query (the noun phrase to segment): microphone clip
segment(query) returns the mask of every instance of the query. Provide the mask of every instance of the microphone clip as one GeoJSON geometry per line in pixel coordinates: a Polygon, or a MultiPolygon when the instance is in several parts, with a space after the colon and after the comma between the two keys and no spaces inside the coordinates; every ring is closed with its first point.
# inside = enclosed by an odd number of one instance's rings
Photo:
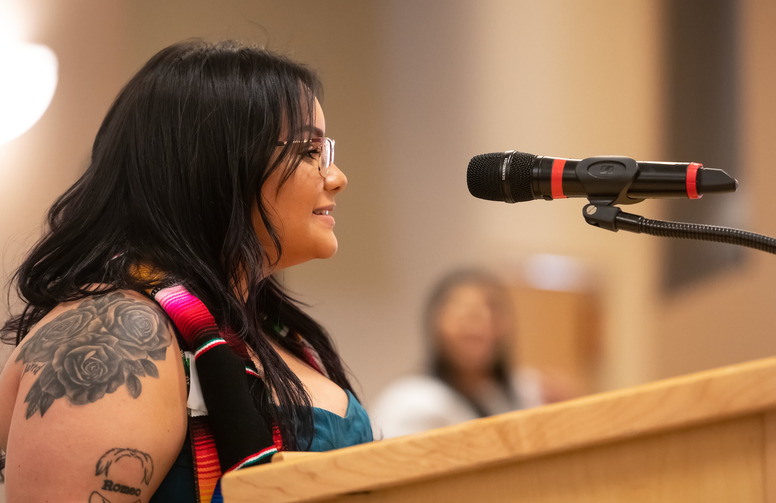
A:
{"type": "Polygon", "coordinates": [[[643,199],[630,197],[628,192],[639,174],[639,165],[634,159],[620,156],[597,156],[583,159],[575,166],[575,174],[590,202],[595,205],[633,204],[643,201],[643,199]]]}
{"type": "Polygon", "coordinates": [[[586,221],[590,225],[614,232],[621,230],[637,233],[641,233],[640,224],[642,217],[632,214],[624,212],[618,207],[608,204],[592,203],[584,205],[583,214],[586,221]]]}

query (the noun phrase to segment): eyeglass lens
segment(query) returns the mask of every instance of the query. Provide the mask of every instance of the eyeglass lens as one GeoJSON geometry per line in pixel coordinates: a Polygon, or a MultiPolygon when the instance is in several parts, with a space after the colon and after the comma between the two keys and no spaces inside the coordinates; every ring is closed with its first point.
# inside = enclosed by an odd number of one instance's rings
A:
{"type": "Polygon", "coordinates": [[[334,153],[334,149],[333,140],[328,138],[324,138],[321,145],[320,164],[319,163],[320,172],[323,177],[328,177],[329,169],[333,161],[334,153]]]}

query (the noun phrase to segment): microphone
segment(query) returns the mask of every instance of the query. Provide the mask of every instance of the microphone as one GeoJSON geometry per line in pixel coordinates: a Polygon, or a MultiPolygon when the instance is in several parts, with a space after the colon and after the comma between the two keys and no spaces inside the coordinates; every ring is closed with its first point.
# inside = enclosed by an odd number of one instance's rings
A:
{"type": "Polygon", "coordinates": [[[501,153],[479,154],[470,160],[467,172],[467,183],[470,193],[477,198],[512,203],[537,199],[553,200],[571,197],[587,197],[591,203],[604,204],[633,204],[648,198],[684,197],[696,200],[706,193],[734,192],[738,183],[723,170],[703,167],[700,163],[638,162],[630,158],[617,156],[605,156],[591,157],[580,160],[539,156],[511,150],[501,153]]]}

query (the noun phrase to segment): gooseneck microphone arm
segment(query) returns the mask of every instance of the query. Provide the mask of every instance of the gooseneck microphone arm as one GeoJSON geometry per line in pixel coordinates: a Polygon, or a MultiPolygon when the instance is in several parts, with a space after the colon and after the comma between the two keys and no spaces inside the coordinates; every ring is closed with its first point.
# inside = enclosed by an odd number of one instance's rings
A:
{"type": "Polygon", "coordinates": [[[655,236],[663,237],[698,240],[724,243],[747,247],[770,253],[776,255],[776,239],[766,236],[733,228],[701,224],[655,220],[624,212],[618,207],[610,205],[602,205],[590,203],[583,208],[583,214],[587,223],[593,226],[613,231],[622,230],[635,233],[642,233],[655,236]]]}

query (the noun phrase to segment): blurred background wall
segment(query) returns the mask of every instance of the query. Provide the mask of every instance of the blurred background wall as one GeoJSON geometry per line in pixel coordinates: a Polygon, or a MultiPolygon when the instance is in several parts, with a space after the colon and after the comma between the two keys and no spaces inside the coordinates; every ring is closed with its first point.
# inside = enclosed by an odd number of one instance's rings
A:
{"type": "MultiPolygon", "coordinates": [[[[699,223],[725,224],[776,236],[772,191],[776,189],[776,172],[769,164],[775,129],[776,33],[776,3],[756,0],[694,2],[711,17],[699,16],[698,37],[676,37],[683,27],[671,0],[543,0],[383,0],[374,2],[351,0],[135,0],[127,3],[92,0],[0,0],[2,34],[49,45],[59,58],[59,83],[50,108],[32,130],[0,146],[0,264],[4,282],[38,235],[46,207],[85,169],[92,140],[106,110],[123,83],[155,52],[173,42],[191,37],[240,39],[266,45],[317,68],[324,82],[327,134],[337,140],[337,163],[349,177],[349,188],[338,198],[337,223],[340,251],[332,260],[311,262],[283,273],[287,284],[331,332],[358,381],[367,406],[389,380],[422,367],[425,358],[420,319],[424,300],[435,280],[454,267],[476,265],[496,271],[514,288],[518,313],[526,321],[519,335],[527,363],[552,366],[585,380],[584,392],[605,390],[775,354],[773,298],[776,258],[763,253],[705,242],[689,254],[699,272],[678,283],[669,281],[687,266],[675,260],[685,245],[642,235],[613,233],[588,226],[581,217],[585,199],[508,204],[476,200],[468,194],[464,172],[472,155],[511,149],[542,155],[578,158],[611,153],[646,160],[694,161],[734,171],[741,185],[738,193],[705,197],[703,204],[727,209],[693,216],[699,223]],[[716,165],[701,148],[674,157],[678,133],[690,138],[681,145],[715,145],[714,152],[735,165],[716,165]],[[700,53],[706,62],[690,75],[676,73],[700,53]],[[550,310],[546,306],[569,294],[574,298],[550,310]],[[707,262],[707,254],[734,258],[707,262]],[[552,359],[568,350],[577,356],[552,359]],[[720,92],[702,94],[708,84],[720,92]],[[680,105],[700,95],[689,108],[680,105]]],[[[652,218],[664,218],[698,202],[647,202],[625,209],[652,218]]],[[[0,68],[0,79],[14,79],[12,69],[0,68]]]]}

